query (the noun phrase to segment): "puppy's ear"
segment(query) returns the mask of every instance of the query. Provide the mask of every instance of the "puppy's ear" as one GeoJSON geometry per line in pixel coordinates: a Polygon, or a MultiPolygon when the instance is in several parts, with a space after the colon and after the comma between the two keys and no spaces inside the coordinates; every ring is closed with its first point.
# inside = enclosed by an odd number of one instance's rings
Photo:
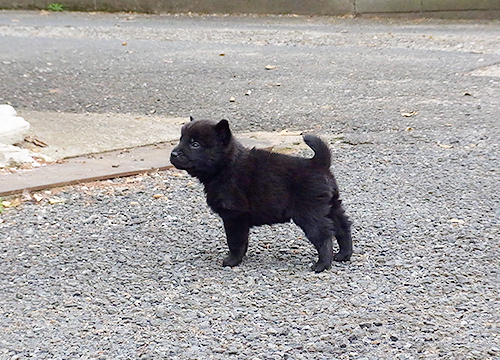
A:
{"type": "Polygon", "coordinates": [[[227,120],[222,120],[216,125],[215,126],[215,130],[218,135],[219,139],[221,139],[224,145],[226,145],[230,142],[231,138],[231,132],[229,128],[229,124],[227,120]]]}
{"type": "Polygon", "coordinates": [[[196,120],[191,116],[190,115],[190,120],[191,122],[196,120]]]}

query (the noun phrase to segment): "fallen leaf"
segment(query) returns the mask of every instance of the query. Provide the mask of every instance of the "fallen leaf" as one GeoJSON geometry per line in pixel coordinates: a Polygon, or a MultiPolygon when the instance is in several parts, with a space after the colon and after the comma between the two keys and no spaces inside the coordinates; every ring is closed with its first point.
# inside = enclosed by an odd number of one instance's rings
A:
{"type": "Polygon", "coordinates": [[[153,198],[157,199],[165,197],[165,195],[161,194],[155,194],[154,193],[153,198]]]}
{"type": "Polygon", "coordinates": [[[39,202],[44,198],[43,195],[37,194],[33,194],[33,198],[38,202],[39,202]]]}
{"type": "Polygon", "coordinates": [[[56,198],[52,198],[48,200],[51,205],[62,203],[66,202],[65,201],[64,199],[56,198]]]}
{"type": "Polygon", "coordinates": [[[450,222],[458,224],[464,224],[465,222],[466,221],[459,219],[454,218],[450,219],[450,222]]]}
{"type": "Polygon", "coordinates": [[[267,70],[271,70],[276,68],[276,66],[272,65],[268,65],[264,68],[267,70]]]}
{"type": "Polygon", "coordinates": [[[28,136],[24,138],[24,141],[28,142],[40,147],[47,147],[48,145],[42,141],[32,136],[28,136]]]}
{"type": "Polygon", "coordinates": [[[123,46],[127,46],[127,42],[123,42],[122,45],[123,46]]]}
{"type": "Polygon", "coordinates": [[[30,163],[22,163],[19,167],[21,168],[19,169],[28,170],[33,168],[33,165],[30,163]]]}
{"type": "Polygon", "coordinates": [[[29,201],[33,198],[32,197],[30,193],[29,190],[25,189],[24,191],[23,189],[22,196],[22,201],[29,201]]]}
{"type": "Polygon", "coordinates": [[[6,201],[2,202],[2,205],[7,208],[8,207],[13,208],[18,206],[21,205],[21,199],[19,198],[17,198],[11,201],[6,201]]]}
{"type": "Polygon", "coordinates": [[[139,203],[137,202],[130,202],[130,205],[139,205],[139,203]]]}
{"type": "MultiPolygon", "coordinates": [[[[40,156],[32,155],[32,157],[38,164],[42,164],[47,163],[47,159],[42,156],[40,156]]],[[[40,149],[36,148],[29,150],[31,151],[37,153],[35,152],[40,152],[40,149]]]]}
{"type": "Polygon", "coordinates": [[[418,113],[417,111],[414,111],[410,112],[403,112],[400,114],[404,117],[411,117],[417,115],[418,113]]]}
{"type": "Polygon", "coordinates": [[[357,15],[352,13],[348,13],[344,15],[339,16],[341,17],[339,18],[346,19],[352,19],[356,17],[357,15]]]}
{"type": "Polygon", "coordinates": [[[437,143],[438,146],[442,148],[448,149],[453,147],[453,145],[449,145],[445,144],[437,143]]]}

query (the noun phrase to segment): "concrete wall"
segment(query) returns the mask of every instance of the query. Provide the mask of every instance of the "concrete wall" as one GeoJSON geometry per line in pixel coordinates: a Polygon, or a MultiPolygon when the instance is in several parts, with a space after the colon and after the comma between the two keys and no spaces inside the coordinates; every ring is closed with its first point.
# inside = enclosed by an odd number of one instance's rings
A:
{"type": "Polygon", "coordinates": [[[66,10],[83,11],[128,11],[152,13],[184,13],[188,12],[201,13],[241,13],[274,14],[330,15],[338,15],[350,13],[366,14],[387,13],[455,12],[476,13],[483,13],[492,17],[500,14],[500,0],[0,0],[0,8],[7,9],[46,9],[48,4],[55,3],[63,4],[66,10]]]}
{"type": "Polygon", "coordinates": [[[355,11],[359,13],[379,13],[416,12],[443,11],[465,11],[488,10],[500,10],[500,0],[355,0],[354,3],[356,8],[355,11]]]}
{"type": "Polygon", "coordinates": [[[67,10],[90,11],[130,11],[154,13],[160,12],[177,13],[184,13],[188,12],[201,13],[262,13],[277,14],[281,13],[300,14],[336,15],[349,13],[354,11],[353,1],[345,0],[0,0],[0,8],[21,9],[46,9],[49,3],[62,3],[67,10]]]}

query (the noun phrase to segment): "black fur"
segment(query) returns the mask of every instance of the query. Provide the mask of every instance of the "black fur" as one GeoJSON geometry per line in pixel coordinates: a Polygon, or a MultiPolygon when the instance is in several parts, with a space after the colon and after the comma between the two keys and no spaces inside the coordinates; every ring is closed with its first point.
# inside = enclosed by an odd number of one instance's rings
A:
{"type": "Polygon", "coordinates": [[[249,229],[253,226],[288,222],[292,219],[302,230],[318,251],[319,259],[313,268],[317,273],[331,267],[332,260],[347,261],[352,256],[351,224],[343,210],[336,181],[330,171],[331,155],[327,145],[318,137],[311,135],[304,135],[304,142],[316,152],[312,159],[301,158],[254,149],[246,149],[232,137],[228,122],[224,120],[217,123],[209,120],[191,121],[182,128],[180,143],[171,153],[171,162],[176,168],[185,170],[204,184],[208,205],[222,217],[229,247],[229,255],[223,261],[223,266],[235,266],[240,263],[247,250],[249,229]],[[338,241],[339,252],[334,255],[332,241],[334,235],[338,241]]]}

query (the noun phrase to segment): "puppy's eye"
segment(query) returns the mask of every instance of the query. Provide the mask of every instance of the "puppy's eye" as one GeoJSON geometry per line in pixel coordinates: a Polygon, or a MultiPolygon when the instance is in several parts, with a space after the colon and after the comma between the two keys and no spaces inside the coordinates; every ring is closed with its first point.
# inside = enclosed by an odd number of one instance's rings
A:
{"type": "Polygon", "coordinates": [[[190,146],[193,148],[199,148],[200,146],[200,145],[197,141],[193,140],[191,140],[190,146]]]}

